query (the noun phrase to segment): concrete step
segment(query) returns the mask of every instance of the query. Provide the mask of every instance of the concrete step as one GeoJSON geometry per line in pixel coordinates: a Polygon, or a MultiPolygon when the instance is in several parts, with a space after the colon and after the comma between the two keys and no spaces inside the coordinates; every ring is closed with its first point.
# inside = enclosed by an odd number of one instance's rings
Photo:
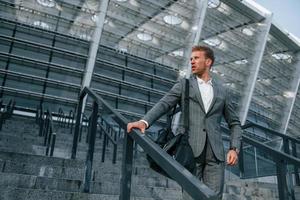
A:
{"type": "Polygon", "coordinates": [[[300,186],[294,186],[294,190],[295,198],[296,200],[300,199],[300,186]]]}
{"type": "MultiPolygon", "coordinates": [[[[54,178],[43,177],[28,175],[24,175],[9,173],[0,173],[0,188],[9,187],[23,188],[30,189],[40,189],[50,191],[54,191],[79,192],[83,191],[83,182],[80,180],[73,180],[54,178]]],[[[153,184],[146,184],[146,182],[141,182],[138,177],[132,178],[132,194],[136,196],[146,197],[150,197],[154,193],[160,194],[166,192],[167,196],[172,197],[177,194],[181,194],[181,187],[174,188],[161,186],[153,184]],[[176,193],[171,195],[168,193],[176,193]]],[[[120,188],[120,180],[116,181],[110,180],[103,180],[96,182],[92,181],[91,186],[90,193],[101,194],[119,194],[120,188]]]]}
{"type": "MultiPolygon", "coordinates": [[[[119,195],[95,194],[93,194],[74,192],[50,191],[44,190],[31,189],[17,188],[0,188],[0,199],[7,200],[62,200],[119,200],[119,195]]],[[[178,200],[181,198],[166,198],[157,196],[157,197],[152,198],[148,198],[137,196],[131,196],[130,200],[163,200],[161,199],[168,200],[178,200]]]]}
{"type": "MultiPolygon", "coordinates": [[[[0,166],[3,172],[25,174],[40,176],[57,177],[63,177],[71,179],[77,179],[74,177],[79,176],[81,181],[84,174],[85,164],[85,160],[71,159],[67,159],[34,155],[25,154],[12,152],[0,152],[0,166]]],[[[120,175],[121,171],[121,162],[117,162],[115,165],[110,162],[104,162],[104,163],[99,160],[93,159],[95,160],[93,164],[94,175],[96,180],[101,180],[101,176],[104,174],[115,174],[120,175]]],[[[150,169],[147,165],[140,164],[137,160],[134,160],[133,165],[133,175],[146,176],[154,178],[164,178],[164,177],[150,169]]]]}
{"type": "Polygon", "coordinates": [[[253,182],[246,180],[235,180],[233,181],[227,181],[225,185],[224,192],[224,198],[222,198],[227,200],[236,199],[248,199],[267,200],[265,199],[272,200],[277,200],[279,199],[277,189],[277,184],[258,182],[253,182]]]}

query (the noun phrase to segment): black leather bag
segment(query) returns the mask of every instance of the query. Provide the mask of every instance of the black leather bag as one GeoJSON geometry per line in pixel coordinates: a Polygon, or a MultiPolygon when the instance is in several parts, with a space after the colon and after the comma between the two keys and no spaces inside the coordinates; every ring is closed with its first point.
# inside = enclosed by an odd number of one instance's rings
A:
{"type": "MultiPolygon", "coordinates": [[[[167,124],[167,128],[165,128],[159,131],[159,135],[155,143],[158,145],[178,162],[188,170],[193,173],[195,166],[194,154],[188,140],[189,135],[188,130],[189,104],[188,100],[189,94],[189,82],[186,78],[185,87],[185,92],[183,98],[184,105],[182,110],[184,121],[184,133],[179,133],[175,136],[172,131],[171,126],[172,117],[175,113],[175,107],[172,115],[168,116],[167,124]]],[[[170,177],[148,154],[147,159],[149,163],[151,169],[165,176],[170,177]]]]}

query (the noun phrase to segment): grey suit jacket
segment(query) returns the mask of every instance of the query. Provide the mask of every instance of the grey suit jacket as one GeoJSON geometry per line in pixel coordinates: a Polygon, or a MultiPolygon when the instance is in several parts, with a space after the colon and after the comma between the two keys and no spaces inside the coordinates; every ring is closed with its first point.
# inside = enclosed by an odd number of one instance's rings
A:
{"type": "MultiPolygon", "coordinates": [[[[189,141],[194,153],[195,157],[200,155],[204,148],[207,136],[214,153],[218,160],[223,161],[225,160],[225,156],[222,139],[221,126],[221,120],[223,116],[228,124],[231,134],[231,139],[230,146],[233,147],[240,148],[241,132],[241,127],[240,122],[235,112],[235,110],[230,99],[230,95],[226,89],[216,77],[212,77],[212,81],[214,96],[211,105],[207,113],[205,111],[200,92],[197,81],[196,76],[193,74],[190,78],[189,105],[190,110],[189,115],[189,141]]],[[[181,102],[181,97],[184,92],[184,87],[185,81],[182,79],[177,82],[167,94],[144,116],[143,120],[147,121],[150,126],[159,118],[173,108],[176,104],[181,102]]]]}

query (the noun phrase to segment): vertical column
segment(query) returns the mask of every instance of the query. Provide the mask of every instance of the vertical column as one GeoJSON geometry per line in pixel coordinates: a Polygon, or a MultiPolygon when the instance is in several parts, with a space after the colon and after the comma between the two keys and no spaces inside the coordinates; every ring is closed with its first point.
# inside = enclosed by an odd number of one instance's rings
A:
{"type": "Polygon", "coordinates": [[[202,29],[204,22],[205,17],[208,3],[208,0],[197,0],[196,3],[196,10],[199,12],[195,13],[194,26],[195,31],[192,35],[190,39],[190,42],[186,46],[184,52],[185,64],[183,70],[187,73],[184,73],[186,77],[189,77],[191,73],[190,63],[189,62],[190,58],[191,50],[193,46],[198,44],[200,39],[202,29]]]}
{"type": "Polygon", "coordinates": [[[281,132],[284,134],[286,134],[287,129],[294,105],[296,99],[300,81],[300,53],[299,51],[296,55],[297,58],[294,60],[297,60],[295,67],[296,70],[295,75],[292,81],[291,82],[291,89],[290,91],[295,95],[291,98],[287,99],[286,103],[286,107],[284,113],[283,111],[283,116],[281,126],[280,132],[281,132]]]}
{"type": "MultiPolygon", "coordinates": [[[[96,60],[97,53],[100,42],[101,37],[105,19],[109,2],[109,0],[102,0],[99,5],[99,6],[97,10],[99,10],[99,15],[97,18],[96,23],[96,27],[93,34],[90,45],[88,59],[87,61],[83,79],[82,86],[81,88],[88,87],[89,87],[92,79],[92,75],[94,70],[94,67],[96,60]]],[[[83,105],[83,111],[84,109],[86,100],[85,98],[83,105]]]]}
{"type": "MultiPolygon", "coordinates": [[[[195,17],[194,21],[195,31],[192,35],[189,41],[184,50],[184,59],[185,59],[184,63],[184,67],[181,70],[185,73],[179,73],[179,78],[186,77],[186,78],[190,77],[191,72],[190,61],[189,63],[191,52],[191,50],[193,46],[198,44],[200,39],[202,29],[204,22],[206,12],[208,3],[208,0],[196,0],[196,7],[197,13],[195,13],[195,17]]],[[[174,132],[177,128],[179,123],[181,113],[177,113],[173,118],[173,125],[172,129],[174,132]]]]}
{"type": "Polygon", "coordinates": [[[252,65],[250,70],[250,74],[247,81],[247,85],[244,91],[243,97],[241,103],[241,107],[239,115],[241,120],[241,124],[244,125],[246,121],[251,101],[255,86],[256,81],[260,67],[262,61],[263,55],[267,41],[267,36],[268,36],[271,25],[273,13],[266,13],[265,15],[265,19],[261,22],[259,23],[263,24],[260,26],[261,28],[260,32],[258,33],[258,37],[257,41],[262,41],[256,44],[255,53],[252,60],[253,65],[252,65]]]}

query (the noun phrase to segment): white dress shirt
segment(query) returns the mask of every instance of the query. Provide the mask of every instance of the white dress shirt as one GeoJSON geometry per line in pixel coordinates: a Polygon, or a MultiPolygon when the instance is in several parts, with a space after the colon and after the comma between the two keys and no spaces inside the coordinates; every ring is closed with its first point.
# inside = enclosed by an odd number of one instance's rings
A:
{"type": "Polygon", "coordinates": [[[198,84],[202,99],[204,106],[206,114],[207,113],[210,106],[212,102],[213,98],[213,89],[212,82],[211,78],[210,80],[206,82],[200,78],[197,77],[198,84]]]}

